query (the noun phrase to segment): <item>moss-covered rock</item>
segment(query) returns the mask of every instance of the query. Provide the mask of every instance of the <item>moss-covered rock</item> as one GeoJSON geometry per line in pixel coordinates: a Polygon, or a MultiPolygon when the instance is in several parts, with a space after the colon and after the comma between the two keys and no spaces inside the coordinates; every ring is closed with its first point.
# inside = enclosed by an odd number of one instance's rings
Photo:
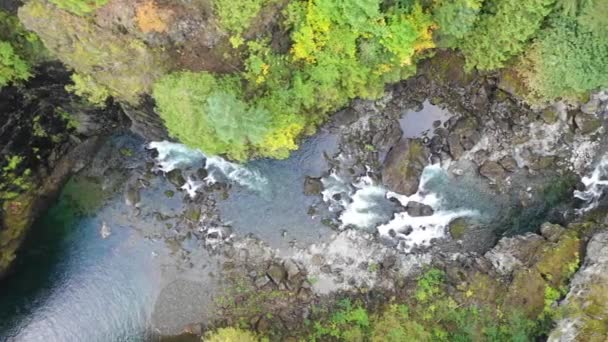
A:
{"type": "Polygon", "coordinates": [[[36,32],[49,50],[59,59],[78,73],[84,75],[89,75],[100,86],[106,88],[110,95],[131,103],[137,103],[141,94],[149,92],[154,81],[168,70],[167,54],[159,49],[152,49],[141,41],[133,37],[121,35],[102,29],[89,19],[72,14],[57,7],[43,0],[32,0],[19,9],[19,17],[27,28],[36,32]]]}

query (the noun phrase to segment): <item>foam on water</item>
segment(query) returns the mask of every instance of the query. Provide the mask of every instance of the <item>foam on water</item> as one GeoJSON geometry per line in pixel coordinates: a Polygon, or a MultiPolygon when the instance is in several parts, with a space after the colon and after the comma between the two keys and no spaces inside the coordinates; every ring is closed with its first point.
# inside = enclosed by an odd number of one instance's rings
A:
{"type": "Polygon", "coordinates": [[[590,176],[582,177],[581,181],[585,186],[585,190],[581,191],[577,190],[574,191],[574,196],[584,201],[587,204],[579,210],[580,214],[596,208],[599,204],[600,200],[608,188],[608,157],[603,157],[601,161],[596,166],[590,176]]]}
{"type": "Polygon", "coordinates": [[[381,185],[377,184],[369,177],[362,177],[357,183],[350,185],[334,173],[323,179],[324,186],[323,199],[334,209],[338,208],[342,211],[339,218],[343,229],[349,227],[356,227],[362,229],[376,229],[381,236],[390,239],[394,239],[403,250],[409,251],[416,247],[429,246],[434,240],[446,237],[447,233],[447,227],[452,220],[462,217],[474,217],[480,215],[476,210],[462,209],[444,209],[440,194],[430,192],[425,186],[432,178],[441,176],[445,171],[438,164],[428,166],[424,169],[421,179],[419,190],[411,196],[407,196],[389,191],[381,185]],[[390,203],[391,199],[398,200],[404,207],[411,201],[422,203],[433,208],[434,212],[431,216],[413,217],[406,212],[400,212],[392,215],[390,203]],[[336,194],[341,194],[337,198],[336,194]]]}
{"type": "Polygon", "coordinates": [[[364,177],[355,186],[358,190],[351,196],[352,202],[346,206],[340,217],[343,226],[353,226],[364,229],[373,227],[390,219],[390,213],[391,204],[386,196],[387,192],[385,188],[379,185],[375,185],[373,181],[368,177],[364,177]]]}
{"type": "Polygon", "coordinates": [[[157,164],[156,169],[165,172],[169,172],[176,169],[185,169],[196,168],[204,166],[208,173],[203,182],[194,180],[192,176],[187,174],[187,182],[182,188],[192,197],[196,197],[196,191],[201,188],[204,184],[213,184],[222,181],[227,181],[235,183],[248,188],[251,190],[262,192],[268,183],[268,180],[256,171],[235,163],[230,162],[218,156],[207,156],[200,151],[196,149],[189,148],[182,144],[165,141],[153,142],[148,144],[148,149],[154,149],[158,151],[157,164]]]}

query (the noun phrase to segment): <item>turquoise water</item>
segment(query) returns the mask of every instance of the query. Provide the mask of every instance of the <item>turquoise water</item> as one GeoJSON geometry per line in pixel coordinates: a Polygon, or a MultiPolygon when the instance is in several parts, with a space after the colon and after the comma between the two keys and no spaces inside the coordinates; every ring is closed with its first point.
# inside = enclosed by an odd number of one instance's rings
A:
{"type": "Polygon", "coordinates": [[[101,204],[98,213],[88,214],[66,193],[53,208],[33,226],[31,237],[26,243],[15,266],[16,272],[2,284],[0,291],[0,340],[21,341],[138,341],[145,334],[156,290],[154,284],[157,277],[149,252],[151,242],[137,237],[137,233],[127,227],[116,224],[117,220],[113,221],[112,235],[103,240],[99,232],[105,216],[126,216],[130,214],[120,209],[122,201],[110,201],[101,204]]]}

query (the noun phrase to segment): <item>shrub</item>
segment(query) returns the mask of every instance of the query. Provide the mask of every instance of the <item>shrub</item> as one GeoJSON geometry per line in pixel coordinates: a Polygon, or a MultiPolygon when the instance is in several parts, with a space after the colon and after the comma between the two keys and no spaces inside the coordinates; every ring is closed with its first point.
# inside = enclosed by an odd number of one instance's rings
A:
{"type": "Polygon", "coordinates": [[[106,101],[110,94],[109,90],[105,87],[97,83],[91,76],[87,75],[83,75],[75,73],[71,77],[73,84],[66,86],[66,90],[86,99],[87,101],[96,106],[101,107],[105,107],[106,101]]]}
{"type": "Polygon", "coordinates": [[[30,65],[26,62],[18,55],[15,52],[11,44],[4,41],[0,41],[0,87],[4,86],[12,82],[20,80],[25,80],[31,76],[30,65]]]}
{"type": "Polygon", "coordinates": [[[17,17],[0,10],[0,88],[10,83],[28,79],[32,74],[32,66],[46,58],[46,52],[37,36],[33,33],[26,31],[20,23],[17,17]]]}

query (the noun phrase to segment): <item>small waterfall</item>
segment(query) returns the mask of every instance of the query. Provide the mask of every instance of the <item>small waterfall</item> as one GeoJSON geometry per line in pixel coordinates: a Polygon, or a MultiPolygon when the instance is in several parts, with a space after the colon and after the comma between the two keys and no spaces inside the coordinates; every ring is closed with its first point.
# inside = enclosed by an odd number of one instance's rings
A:
{"type": "Polygon", "coordinates": [[[268,183],[268,180],[255,170],[251,170],[244,166],[230,162],[218,156],[207,156],[197,149],[190,148],[182,144],[165,141],[153,142],[148,144],[148,149],[154,149],[158,151],[157,164],[156,169],[165,172],[169,172],[176,169],[195,169],[204,166],[207,171],[207,175],[203,182],[195,179],[191,174],[187,176],[187,182],[181,187],[192,197],[196,196],[196,191],[201,188],[204,184],[213,184],[219,182],[226,181],[235,183],[257,192],[262,192],[268,183]]]}
{"type": "Polygon", "coordinates": [[[596,208],[599,204],[601,199],[608,188],[608,157],[603,157],[601,161],[595,167],[590,176],[582,177],[581,181],[585,186],[585,190],[580,191],[575,189],[574,196],[584,201],[585,205],[583,208],[579,209],[579,213],[583,213],[596,208]]]}
{"type": "Polygon", "coordinates": [[[433,241],[447,236],[447,227],[452,220],[463,217],[475,217],[479,215],[479,211],[464,209],[444,209],[441,197],[437,194],[429,192],[425,187],[426,182],[446,172],[438,165],[428,165],[423,171],[418,192],[410,196],[406,196],[389,191],[381,185],[377,184],[369,177],[362,177],[356,184],[349,184],[333,173],[322,180],[325,186],[323,197],[333,211],[341,211],[339,218],[343,229],[352,226],[362,229],[376,229],[381,236],[387,239],[394,240],[406,253],[416,247],[430,246],[433,241]],[[395,200],[405,207],[410,202],[417,202],[431,207],[434,211],[432,215],[415,217],[411,216],[406,211],[393,214],[391,200],[395,200]]]}

